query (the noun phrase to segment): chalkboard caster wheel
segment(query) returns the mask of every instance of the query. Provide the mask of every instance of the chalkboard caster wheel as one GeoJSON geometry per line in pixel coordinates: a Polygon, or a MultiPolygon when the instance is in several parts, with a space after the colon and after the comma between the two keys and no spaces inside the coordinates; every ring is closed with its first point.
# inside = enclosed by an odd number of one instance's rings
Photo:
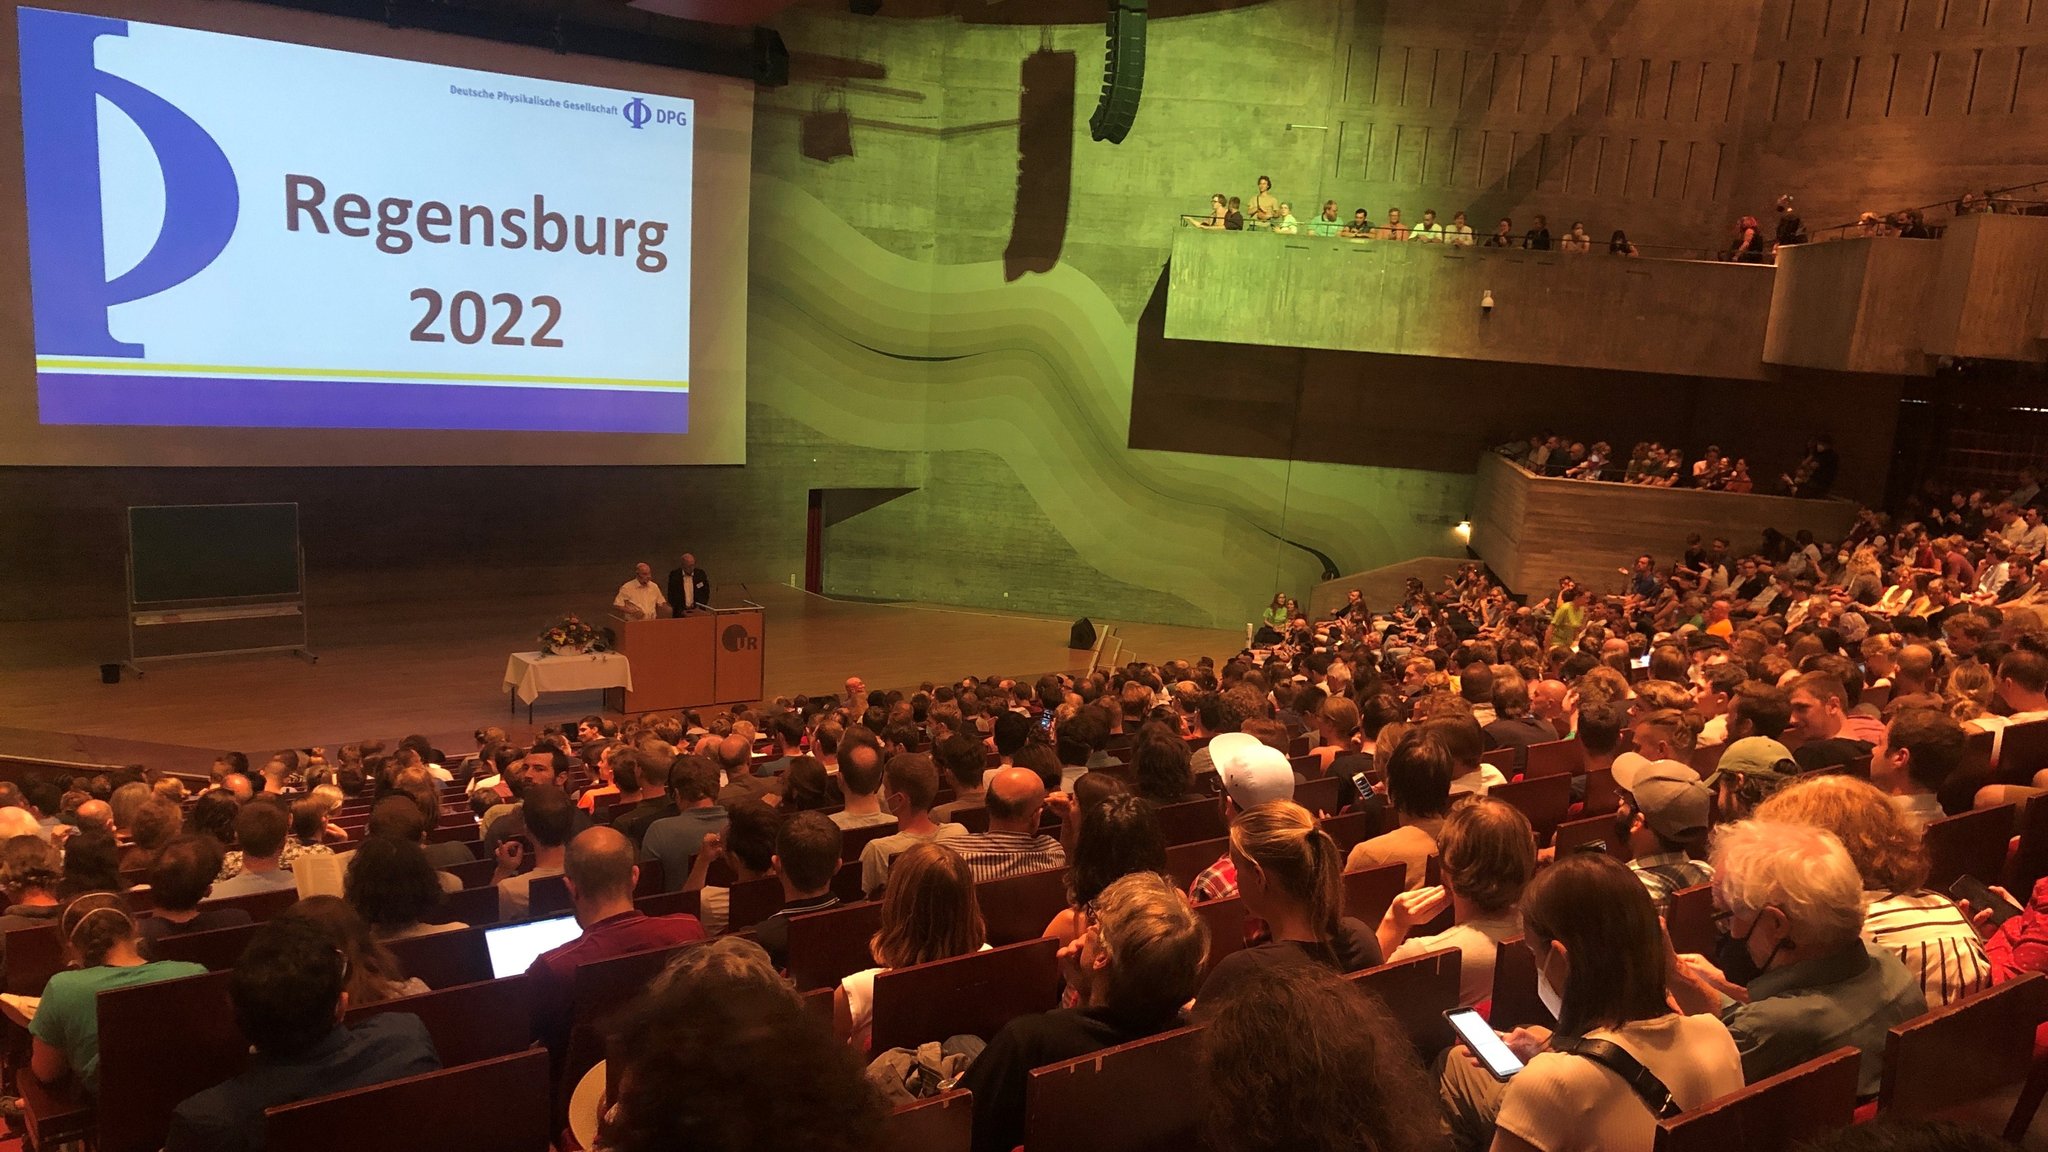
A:
{"type": "Polygon", "coordinates": [[[293,654],[310,664],[317,664],[319,660],[319,655],[306,649],[294,649],[293,654]]]}

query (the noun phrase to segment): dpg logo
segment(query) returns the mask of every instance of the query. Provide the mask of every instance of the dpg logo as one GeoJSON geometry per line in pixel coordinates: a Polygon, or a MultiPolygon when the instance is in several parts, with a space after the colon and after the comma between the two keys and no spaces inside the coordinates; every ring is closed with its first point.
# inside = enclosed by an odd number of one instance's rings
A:
{"type": "Polygon", "coordinates": [[[730,652],[736,652],[758,648],[758,639],[750,634],[747,628],[740,624],[732,624],[723,630],[721,640],[725,649],[730,652]]]}
{"type": "Polygon", "coordinates": [[[220,255],[234,234],[240,201],[235,174],[221,147],[191,117],[158,94],[96,67],[94,45],[99,36],[127,36],[127,21],[23,7],[18,13],[31,279],[37,352],[45,354],[141,358],[145,347],[116,340],[109,330],[108,311],[112,306],[152,296],[192,278],[220,255]],[[102,99],[129,119],[154,151],[164,185],[164,219],[150,249],[132,269],[107,280],[97,100],[102,99]]]}
{"type": "Polygon", "coordinates": [[[623,107],[622,114],[634,129],[639,130],[651,124],[658,127],[671,127],[688,126],[688,112],[682,109],[660,108],[648,104],[643,98],[635,97],[623,107]]]}

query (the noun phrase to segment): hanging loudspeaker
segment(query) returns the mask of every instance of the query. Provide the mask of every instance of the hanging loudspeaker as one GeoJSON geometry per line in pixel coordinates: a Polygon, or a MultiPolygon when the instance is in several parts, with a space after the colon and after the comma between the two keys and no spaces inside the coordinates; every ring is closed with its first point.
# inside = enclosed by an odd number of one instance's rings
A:
{"type": "Polygon", "coordinates": [[[1146,0],[1111,0],[1106,26],[1106,54],[1104,78],[1098,106],[1090,120],[1092,139],[1120,143],[1130,131],[1137,113],[1143,83],[1146,31],[1146,0]]]}

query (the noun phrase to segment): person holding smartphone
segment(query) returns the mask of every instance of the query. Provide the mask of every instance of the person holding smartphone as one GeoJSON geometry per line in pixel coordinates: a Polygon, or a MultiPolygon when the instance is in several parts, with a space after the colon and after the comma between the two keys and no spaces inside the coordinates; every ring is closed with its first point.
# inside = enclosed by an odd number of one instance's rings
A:
{"type": "Polygon", "coordinates": [[[1524,941],[1536,960],[1538,995],[1557,1020],[1557,1028],[1523,1027],[1500,1037],[1525,1066],[1502,1083],[1461,1046],[1444,1064],[1443,1095],[1457,1145],[1466,1148],[1490,1147],[1495,1152],[1651,1152],[1660,1108],[1691,1109],[1744,1087],[1742,1060],[1728,1028],[1712,1015],[1680,1015],[1665,1001],[1667,947],[1648,891],[1625,867],[1605,855],[1573,854],[1536,875],[1523,900],[1524,941]],[[1614,1069],[1640,1065],[1660,1087],[1641,1093],[1614,1069]]]}

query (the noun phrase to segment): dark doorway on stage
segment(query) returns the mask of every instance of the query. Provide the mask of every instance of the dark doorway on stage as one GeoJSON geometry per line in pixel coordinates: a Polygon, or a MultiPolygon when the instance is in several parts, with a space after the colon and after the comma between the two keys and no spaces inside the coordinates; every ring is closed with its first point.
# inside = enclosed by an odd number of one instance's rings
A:
{"type": "Polygon", "coordinates": [[[803,588],[807,593],[820,594],[823,590],[823,556],[824,490],[813,488],[808,491],[808,499],[804,579],[803,588]]]}

